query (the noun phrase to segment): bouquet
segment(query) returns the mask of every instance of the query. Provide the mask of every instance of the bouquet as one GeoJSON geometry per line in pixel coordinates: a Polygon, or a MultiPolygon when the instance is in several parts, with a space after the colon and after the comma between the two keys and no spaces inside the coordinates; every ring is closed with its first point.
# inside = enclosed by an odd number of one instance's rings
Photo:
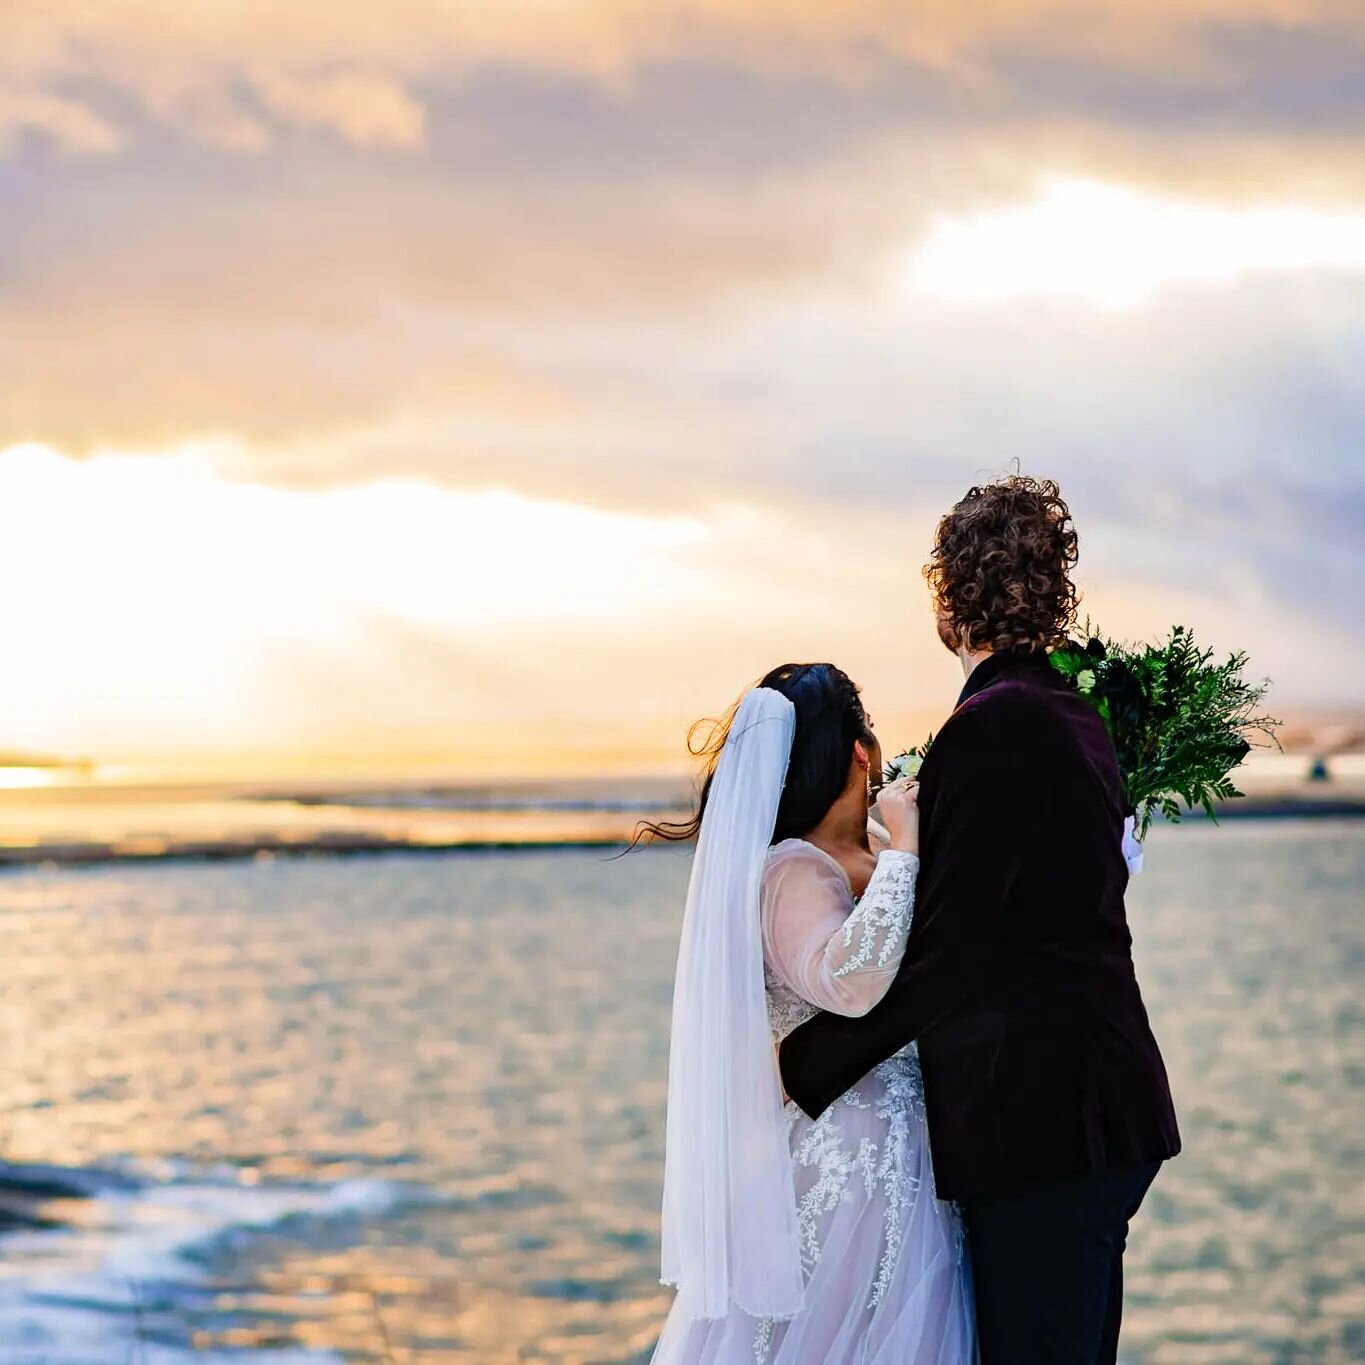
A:
{"type": "Polygon", "coordinates": [[[905,779],[917,778],[923,762],[929,751],[933,738],[932,733],[922,745],[915,746],[901,752],[887,762],[884,771],[884,781],[888,784],[905,779]]]}
{"type": "Polygon", "coordinates": [[[1200,807],[1216,820],[1215,802],[1242,797],[1230,776],[1246,757],[1256,737],[1272,745],[1280,722],[1260,709],[1270,684],[1250,681],[1243,675],[1248,657],[1241,651],[1216,664],[1212,650],[1199,647],[1187,627],[1175,626],[1166,641],[1158,645],[1124,646],[1095,636],[1087,622],[1088,643],[1071,643],[1050,653],[1050,663],[1099,712],[1114,743],[1130,812],[1136,819],[1138,839],[1144,838],[1157,812],[1173,822],[1180,821],[1182,810],[1200,807]]]}
{"type": "MultiPolygon", "coordinates": [[[[1230,778],[1258,738],[1273,745],[1279,721],[1260,710],[1269,682],[1251,682],[1243,676],[1248,657],[1241,651],[1216,664],[1212,650],[1199,647],[1188,629],[1177,625],[1160,645],[1125,646],[1099,637],[1087,621],[1087,643],[1069,642],[1049,654],[1050,663],[1099,713],[1115,745],[1130,817],[1126,837],[1139,840],[1137,847],[1125,846],[1133,866],[1140,866],[1140,843],[1157,814],[1178,823],[1183,809],[1203,808],[1215,820],[1215,802],[1242,797],[1230,778]]],[[[886,764],[886,782],[916,777],[933,737],[897,755],[886,764]]]]}

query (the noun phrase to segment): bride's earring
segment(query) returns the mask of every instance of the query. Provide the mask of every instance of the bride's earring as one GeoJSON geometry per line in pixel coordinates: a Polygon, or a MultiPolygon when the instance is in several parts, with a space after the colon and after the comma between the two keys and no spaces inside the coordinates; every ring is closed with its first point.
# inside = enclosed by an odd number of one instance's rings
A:
{"type": "Polygon", "coordinates": [[[866,801],[869,807],[875,802],[880,788],[879,784],[874,784],[870,761],[864,763],[866,801]]]}

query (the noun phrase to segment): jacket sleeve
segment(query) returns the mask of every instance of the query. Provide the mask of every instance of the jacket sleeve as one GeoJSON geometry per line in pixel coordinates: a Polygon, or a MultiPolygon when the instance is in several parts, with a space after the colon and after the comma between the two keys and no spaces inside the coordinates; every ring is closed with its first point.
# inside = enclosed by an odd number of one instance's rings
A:
{"type": "Polygon", "coordinates": [[[821,1013],[794,1030],[780,1045],[783,1086],[804,1112],[814,1118],[871,1069],[943,1019],[962,1000],[995,951],[1003,911],[1031,837],[1039,802],[1031,797],[1022,755],[992,700],[985,697],[961,709],[944,728],[933,748],[933,783],[923,795],[923,859],[917,892],[918,905],[905,957],[883,1000],[857,1020],[821,1013]]]}

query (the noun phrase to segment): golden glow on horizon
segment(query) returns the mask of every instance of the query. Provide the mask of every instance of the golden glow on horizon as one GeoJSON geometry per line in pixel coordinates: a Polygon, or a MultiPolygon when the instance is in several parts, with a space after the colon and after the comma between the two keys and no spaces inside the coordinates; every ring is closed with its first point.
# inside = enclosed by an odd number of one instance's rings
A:
{"type": "MultiPolygon", "coordinates": [[[[497,492],[459,492],[411,479],[305,491],[230,481],[216,472],[212,445],[159,455],[106,453],[81,461],[36,444],[0,450],[0,502],[12,515],[0,548],[0,573],[10,585],[6,625],[12,663],[0,673],[5,745],[105,755],[221,747],[259,726],[268,745],[289,746],[290,686],[325,690],[312,704],[327,715],[327,688],[344,691],[347,673],[377,664],[372,652],[415,641],[515,639],[543,624],[611,627],[681,580],[674,554],[705,545],[706,528],[684,517],[626,515],[497,492]]],[[[372,696],[341,728],[383,727],[405,705],[403,695],[372,696]]],[[[428,660],[430,672],[459,668],[459,657],[428,660]]],[[[433,677],[411,678],[412,692],[438,685],[433,677]]],[[[487,665],[471,651],[464,672],[487,665]]]]}
{"type": "Polygon", "coordinates": [[[0,789],[13,790],[38,788],[61,785],[71,781],[70,776],[58,770],[39,767],[16,766],[0,766],[0,789]]]}
{"type": "Polygon", "coordinates": [[[1332,211],[1291,204],[1213,206],[1094,180],[1050,177],[1028,204],[937,217],[910,256],[905,276],[912,289],[943,299],[993,303],[1035,294],[1074,299],[1112,308],[1137,307],[1169,285],[1227,283],[1254,271],[1315,269],[1365,270],[1365,212],[1332,211]]]}
{"type": "Polygon", "coordinates": [[[683,517],[625,515],[497,491],[459,492],[416,479],[376,481],[353,486],[304,491],[225,479],[214,468],[215,446],[206,443],[159,455],[104,453],[79,461],[37,444],[0,449],[0,500],[29,514],[7,531],[6,557],[31,553],[44,569],[43,590],[75,609],[94,592],[133,611],[117,623],[123,631],[154,618],[157,627],[211,605],[227,633],[262,623],[286,629],[315,627],[328,609],[354,605],[459,627],[499,626],[563,614],[613,617],[629,602],[634,584],[618,572],[624,557],[696,544],[706,536],[701,524],[683,517]],[[273,604],[263,620],[258,607],[263,596],[273,604]],[[80,554],[53,554],[63,546],[80,554]]]}
{"type": "MultiPolygon", "coordinates": [[[[859,680],[883,736],[900,746],[936,727],[960,687],[959,669],[937,641],[917,565],[939,505],[805,509],[750,502],[700,506],[694,515],[629,515],[499,493],[468,493],[414,480],[301,490],[231,480],[218,465],[227,447],[210,443],[154,454],[106,453],[83,461],[36,444],[0,450],[0,502],[11,515],[0,558],[7,594],[7,666],[0,670],[0,746],[12,753],[90,758],[99,781],[302,776],[518,776],[681,768],[689,723],[723,710],[746,684],[786,658],[832,658],[859,680]]],[[[1213,644],[1228,611],[1226,594],[1089,580],[1086,609],[1137,637],[1184,618],[1213,644]]],[[[1319,659],[1311,623],[1242,612],[1232,644],[1319,659]]]]}

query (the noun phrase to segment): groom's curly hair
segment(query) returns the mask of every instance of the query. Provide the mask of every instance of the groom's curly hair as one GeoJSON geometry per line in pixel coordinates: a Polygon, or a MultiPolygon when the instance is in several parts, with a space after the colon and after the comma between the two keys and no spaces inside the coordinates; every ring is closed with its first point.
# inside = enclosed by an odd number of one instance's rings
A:
{"type": "Polygon", "coordinates": [[[1078,558],[1078,538],[1057,482],[1015,474],[971,489],[938,523],[931,560],[923,570],[933,593],[945,643],[973,650],[1027,653],[1043,651],[1064,640],[1075,619],[1079,597],[1069,574],[1078,558]]]}

